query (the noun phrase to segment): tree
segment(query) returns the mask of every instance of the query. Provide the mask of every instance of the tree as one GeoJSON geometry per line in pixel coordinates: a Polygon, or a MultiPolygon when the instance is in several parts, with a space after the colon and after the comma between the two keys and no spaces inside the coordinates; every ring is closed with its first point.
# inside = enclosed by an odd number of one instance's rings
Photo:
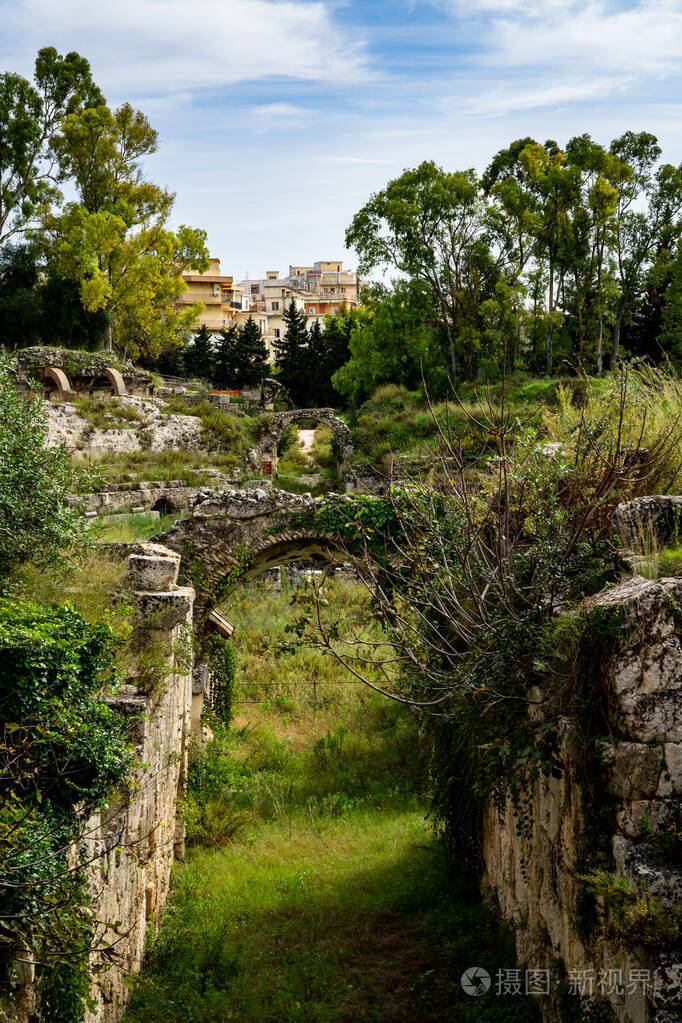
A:
{"type": "Polygon", "coordinates": [[[664,293],[662,316],[661,344],[669,353],[678,371],[682,368],[682,243],[679,243],[672,267],[670,282],[664,293]]]}
{"type": "Polygon", "coordinates": [[[47,424],[40,404],[29,395],[20,393],[14,384],[10,359],[6,354],[0,360],[0,549],[2,553],[0,564],[0,577],[6,577],[14,566],[24,561],[48,564],[58,557],[62,549],[87,543],[87,523],[78,509],[69,504],[68,495],[76,489],[77,477],[68,451],[64,446],[46,447],[47,424]]]}
{"type": "Polygon", "coordinates": [[[267,374],[269,368],[268,349],[259,327],[252,315],[250,314],[243,328],[240,329],[238,342],[240,358],[239,377],[240,382],[238,386],[249,387],[259,384],[267,374]]]}
{"type": "Polygon", "coordinates": [[[242,388],[257,385],[268,373],[268,351],[259,327],[253,317],[250,315],[242,329],[234,326],[220,332],[215,352],[214,383],[220,388],[242,388]]]}
{"type": "Polygon", "coordinates": [[[239,350],[239,329],[234,325],[220,331],[215,347],[213,378],[214,385],[220,389],[233,389],[239,386],[240,365],[239,350]]]}
{"type": "Polygon", "coordinates": [[[610,368],[614,370],[619,355],[621,327],[624,322],[631,322],[646,286],[647,273],[659,254],[666,248],[671,249],[682,228],[680,217],[682,209],[682,164],[677,168],[670,164],[664,164],[653,170],[661,153],[656,137],[647,132],[635,133],[629,131],[612,142],[610,152],[622,160],[623,172],[620,182],[614,232],[614,257],[618,294],[615,312],[610,368]]]}
{"type": "Polygon", "coordinates": [[[90,312],[84,309],[80,296],[80,290],[76,282],[60,278],[50,264],[46,266],[38,257],[34,246],[8,244],[0,249],[0,344],[12,349],[39,343],[89,350],[99,347],[106,335],[107,323],[103,312],[90,312]]]}
{"type": "Polygon", "coordinates": [[[25,347],[36,343],[40,336],[41,314],[37,294],[39,278],[39,266],[35,255],[27,245],[17,246],[7,245],[0,249],[0,344],[8,348],[25,347]]]}
{"type": "Polygon", "coordinates": [[[113,113],[104,104],[69,115],[55,149],[62,169],[77,185],[80,202],[68,203],[62,215],[45,217],[49,254],[61,276],[79,281],[84,307],[91,311],[104,310],[108,321],[109,346],[136,356],[142,353],[152,357],[173,344],[181,344],[186,332],[194,325],[203,308],[201,302],[181,310],[176,307],[177,299],[186,289],[181,273],[190,266],[201,272],[208,264],[206,232],[182,225],[174,232],[167,227],[175,196],[143,178],[140,159],[156,151],[157,135],[142,114],[126,103],[113,113]]]}
{"type": "Polygon", "coordinates": [[[431,290],[446,336],[450,370],[454,379],[458,376],[460,360],[464,366],[464,376],[470,375],[480,346],[479,302],[492,294],[497,273],[496,263],[491,254],[489,233],[479,181],[472,169],[448,174],[431,162],[424,162],[416,169],[407,171],[373,196],[355,216],[346,233],[346,244],[360,254],[362,269],[392,268],[412,279],[424,282],[431,290]]]}
{"type": "Polygon", "coordinates": [[[65,118],[85,103],[96,105],[102,102],[102,97],[92,80],[88,61],[73,51],[62,58],[53,47],[40,49],[35,62],[34,85],[17,74],[6,72],[0,75],[0,244],[37,221],[59,194],[57,187],[60,176],[54,146],[65,118]]]}
{"type": "Polygon", "coordinates": [[[412,390],[419,388],[422,380],[422,368],[430,390],[440,392],[447,375],[447,360],[437,338],[438,323],[437,312],[430,303],[430,290],[418,282],[399,282],[392,290],[380,284],[371,288],[351,326],[348,361],[334,373],[332,380],[335,389],[354,404],[359,404],[372,395],[378,386],[388,383],[401,384],[412,390]]]}
{"type": "Polygon", "coordinates": [[[184,350],[184,362],[186,370],[190,375],[205,381],[212,381],[214,377],[215,353],[211,334],[205,325],[201,325],[193,337],[192,343],[184,350]]]}
{"type": "Polygon", "coordinates": [[[276,362],[278,378],[297,407],[308,407],[307,403],[314,400],[314,382],[317,376],[310,362],[310,346],[305,314],[292,299],[284,314],[286,329],[283,337],[273,343],[277,353],[276,362]]]}

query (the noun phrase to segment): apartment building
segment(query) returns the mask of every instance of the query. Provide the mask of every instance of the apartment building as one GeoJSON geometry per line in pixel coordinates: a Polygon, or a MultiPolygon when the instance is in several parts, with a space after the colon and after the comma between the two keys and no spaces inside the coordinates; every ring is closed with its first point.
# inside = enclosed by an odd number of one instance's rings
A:
{"type": "Polygon", "coordinates": [[[197,318],[197,327],[204,325],[213,333],[217,334],[223,328],[247,319],[250,311],[250,300],[242,285],[235,283],[233,277],[221,274],[220,262],[218,258],[210,257],[208,269],[202,273],[190,269],[182,275],[188,290],[180,296],[177,303],[181,308],[202,301],[205,307],[204,312],[197,318]]]}
{"type": "Polygon", "coordinates": [[[241,282],[253,307],[264,310],[268,315],[268,328],[274,340],[286,329],[281,314],[292,298],[305,313],[309,324],[328,315],[337,315],[345,309],[351,309],[358,306],[361,290],[368,285],[360,281],[355,271],[344,270],[342,260],[321,260],[309,265],[289,265],[287,277],[280,277],[278,270],[267,270],[265,278],[245,280],[241,282]]]}
{"type": "Polygon", "coordinates": [[[279,270],[267,270],[265,278],[244,280],[235,284],[233,277],[221,274],[220,259],[211,256],[208,269],[201,274],[191,269],[182,275],[189,289],[177,301],[181,307],[202,301],[206,310],[197,318],[197,326],[204,325],[214,334],[231,325],[243,326],[251,314],[258,324],[271,356],[275,353],[273,346],[283,336],[286,329],[284,314],[292,300],[305,315],[309,325],[357,306],[361,289],[367,285],[359,281],[356,271],[344,270],[342,260],[319,260],[309,266],[290,266],[287,277],[280,277],[279,270]]]}

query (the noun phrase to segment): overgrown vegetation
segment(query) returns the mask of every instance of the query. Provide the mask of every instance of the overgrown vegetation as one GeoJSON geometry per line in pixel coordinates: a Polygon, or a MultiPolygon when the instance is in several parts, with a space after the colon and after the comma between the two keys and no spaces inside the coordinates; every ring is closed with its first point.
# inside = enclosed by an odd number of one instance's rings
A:
{"type": "MultiPolygon", "coordinates": [[[[682,435],[679,419],[669,413],[679,400],[679,381],[648,370],[601,383],[598,401],[588,392],[578,408],[566,388],[558,388],[554,405],[525,421],[503,400],[497,405],[492,394],[475,409],[459,405],[459,414],[481,432],[482,442],[477,458],[463,448],[457,423],[440,423],[430,472],[408,478],[389,498],[373,500],[378,513],[384,507],[384,522],[368,529],[365,505],[373,499],[360,497],[332,514],[345,513],[351,530],[345,544],[372,592],[374,612],[393,641],[397,657],[383,667],[387,678],[423,715],[433,754],[434,810],[461,859],[477,869],[480,808],[491,798],[501,809],[511,795],[520,829],[528,826],[530,785],[540,775],[561,772],[561,721],[566,715],[575,720],[589,746],[606,721],[585,702],[589,695],[578,686],[572,661],[585,633],[597,627],[578,613],[583,600],[613,579],[610,568],[611,516],[616,503],[644,493],[663,491],[678,477],[682,435]]],[[[322,622],[320,643],[345,661],[346,635],[322,622]]],[[[368,644],[366,657],[377,663],[368,644]]]]}
{"type": "MultiPolygon", "coordinates": [[[[234,592],[227,612],[235,627],[233,641],[239,662],[236,714],[231,731],[223,731],[191,757],[187,811],[190,848],[187,863],[177,868],[171,904],[158,937],[150,945],[147,968],[126,1017],[136,1023],[158,1019],[216,1021],[232,1017],[255,1023],[279,1023],[284,1019],[329,1023],[367,1018],[397,1023],[407,1019],[529,1023],[536,1018],[533,999],[471,999],[461,991],[460,974],[474,962],[484,964],[491,974],[512,961],[512,951],[498,932],[493,914],[448,876],[440,847],[425,820],[425,778],[415,751],[417,720],[408,710],[368,693],[363,686],[328,684],[341,676],[334,660],[290,640],[300,606],[291,599],[306,592],[293,574],[280,595],[258,581],[234,592]]],[[[367,595],[359,583],[337,578],[329,581],[326,612],[332,620],[343,613],[365,627],[365,636],[380,641],[383,634],[367,618],[367,595]]]]}
{"type": "Polygon", "coordinates": [[[85,871],[89,857],[84,844],[88,818],[132,765],[133,757],[127,743],[125,720],[109,708],[104,696],[118,681],[112,665],[118,637],[110,624],[91,625],[70,606],[45,608],[17,598],[0,600],[0,777],[0,964],[6,985],[12,990],[12,961],[17,958],[36,962],[41,1018],[45,1023],[82,1023],[90,995],[90,949],[102,941],[88,908],[90,898],[85,871]]]}
{"type": "Polygon", "coordinates": [[[27,560],[47,565],[53,563],[64,549],[88,544],[87,523],[67,499],[71,490],[89,481],[74,468],[65,447],[46,448],[47,425],[41,406],[16,388],[11,372],[11,363],[6,353],[0,353],[0,551],[0,580],[5,580],[13,568],[27,560]]]}

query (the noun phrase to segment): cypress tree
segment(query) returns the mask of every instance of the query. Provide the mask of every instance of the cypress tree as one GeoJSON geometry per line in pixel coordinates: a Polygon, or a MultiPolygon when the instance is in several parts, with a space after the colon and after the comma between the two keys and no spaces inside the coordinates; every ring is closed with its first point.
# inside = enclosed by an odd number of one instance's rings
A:
{"type": "Polygon", "coordinates": [[[219,389],[231,389],[239,387],[239,331],[235,325],[220,331],[215,352],[215,365],[213,383],[219,389]]]}
{"type": "Polygon", "coordinates": [[[246,323],[239,333],[239,361],[240,386],[250,387],[258,384],[268,373],[269,366],[267,346],[258,325],[251,314],[246,323]]]}
{"type": "Polygon", "coordinates": [[[191,345],[186,350],[184,354],[185,365],[189,374],[206,381],[212,381],[214,370],[214,354],[212,337],[207,327],[203,324],[195,334],[191,345]]]}
{"type": "Polygon", "coordinates": [[[295,405],[304,408],[314,397],[311,393],[316,374],[315,369],[311,364],[310,338],[307,330],[305,313],[298,308],[293,298],[284,313],[286,328],[284,337],[273,343],[277,353],[276,363],[279,380],[286,389],[295,405]]]}

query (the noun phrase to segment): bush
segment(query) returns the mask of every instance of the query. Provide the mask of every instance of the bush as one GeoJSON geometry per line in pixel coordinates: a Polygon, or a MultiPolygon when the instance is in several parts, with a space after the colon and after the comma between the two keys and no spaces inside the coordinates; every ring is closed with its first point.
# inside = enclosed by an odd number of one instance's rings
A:
{"type": "Polygon", "coordinates": [[[81,845],[89,816],[110,790],[131,768],[134,756],[128,745],[125,720],[109,708],[103,693],[117,681],[112,659],[117,643],[113,629],[107,624],[92,625],[70,607],[45,608],[17,598],[0,600],[0,948],[0,963],[6,967],[19,950],[37,963],[42,1019],[47,1023],[78,1023],[83,1019],[89,990],[89,954],[94,936],[83,864],[87,855],[81,845]],[[68,849],[77,857],[67,860],[68,849]]]}
{"type": "Polygon", "coordinates": [[[15,566],[27,560],[43,564],[54,563],[64,548],[88,545],[88,522],[67,502],[68,495],[79,486],[78,475],[64,446],[48,448],[46,444],[47,424],[40,404],[27,394],[18,391],[11,375],[11,363],[7,355],[0,358],[0,549],[2,553],[0,564],[0,577],[7,577],[15,566]]]}

